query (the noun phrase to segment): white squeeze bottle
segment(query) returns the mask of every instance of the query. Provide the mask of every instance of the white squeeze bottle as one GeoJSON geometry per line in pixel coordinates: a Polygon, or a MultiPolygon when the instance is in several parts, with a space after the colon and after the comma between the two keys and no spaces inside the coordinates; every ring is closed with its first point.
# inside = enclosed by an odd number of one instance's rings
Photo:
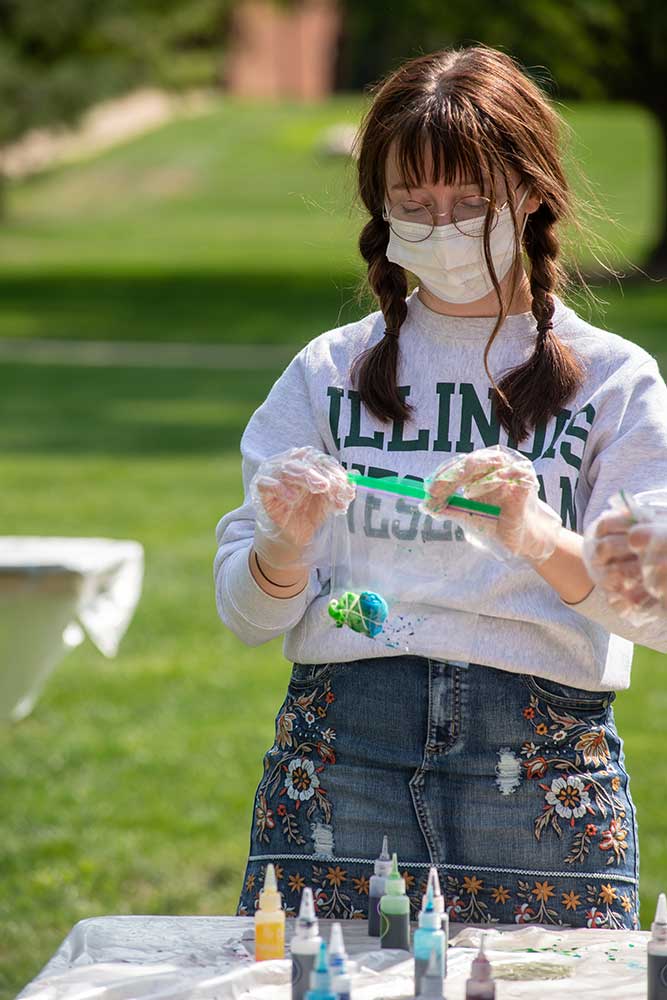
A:
{"type": "Polygon", "coordinates": [[[664,893],[660,893],[658,900],[655,918],[651,926],[652,935],[647,946],[647,967],[648,981],[647,994],[648,1000],[667,1000],[667,899],[664,893]]]}
{"type": "Polygon", "coordinates": [[[290,947],[292,959],[292,1000],[303,1000],[310,987],[310,975],[313,969],[320,949],[321,939],[318,930],[318,922],[315,913],[312,889],[305,887],[302,893],[299,913],[295,923],[295,930],[290,947]]]}
{"type": "Polygon", "coordinates": [[[329,945],[329,959],[331,975],[331,988],[337,1000],[350,1000],[351,994],[351,981],[348,969],[348,957],[345,949],[342,928],[340,922],[335,922],[332,927],[329,945]]]}
{"type": "Polygon", "coordinates": [[[381,853],[374,863],[374,875],[370,877],[369,888],[368,931],[369,936],[380,937],[380,901],[385,892],[386,877],[390,874],[392,864],[388,848],[388,837],[384,835],[381,853]]]}

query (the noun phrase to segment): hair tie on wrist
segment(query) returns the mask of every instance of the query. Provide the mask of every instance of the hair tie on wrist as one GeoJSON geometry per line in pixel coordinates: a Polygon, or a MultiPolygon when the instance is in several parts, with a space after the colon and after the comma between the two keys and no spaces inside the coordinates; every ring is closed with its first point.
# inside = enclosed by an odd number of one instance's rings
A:
{"type": "Polygon", "coordinates": [[[256,567],[263,578],[270,584],[275,587],[282,589],[288,589],[294,587],[299,581],[295,581],[289,584],[281,584],[277,583],[268,577],[263,571],[258,559],[257,552],[253,549],[256,567]]]}

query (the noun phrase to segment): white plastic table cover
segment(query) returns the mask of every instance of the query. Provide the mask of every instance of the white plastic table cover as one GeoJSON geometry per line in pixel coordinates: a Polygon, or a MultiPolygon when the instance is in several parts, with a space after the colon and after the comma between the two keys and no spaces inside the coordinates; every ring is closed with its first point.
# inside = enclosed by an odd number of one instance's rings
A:
{"type": "Polygon", "coordinates": [[[144,562],[143,547],[136,541],[100,538],[16,537],[0,537],[0,720],[18,720],[29,714],[48,675],[70,648],[82,642],[85,632],[104,655],[114,656],[130,622],[141,593],[144,562]]]}
{"type": "MultiPolygon", "coordinates": [[[[252,917],[111,916],[84,920],[77,924],[39,975],[19,995],[19,1000],[124,1000],[131,998],[146,1000],[228,1000],[290,1000],[290,960],[255,963],[252,958],[254,934],[252,917]]],[[[466,979],[482,933],[497,983],[497,1000],[572,998],[638,1000],[646,998],[646,948],[649,932],[588,929],[556,929],[535,925],[514,928],[453,925],[448,956],[448,973],[445,986],[446,1000],[464,1000],[466,979]]],[[[346,947],[354,962],[352,984],[354,1000],[413,997],[413,960],[400,951],[379,951],[377,940],[368,938],[363,920],[343,923],[346,947]]],[[[330,934],[330,920],[321,920],[319,929],[326,939],[330,934]]],[[[289,920],[288,939],[295,921],[289,920]]]]}

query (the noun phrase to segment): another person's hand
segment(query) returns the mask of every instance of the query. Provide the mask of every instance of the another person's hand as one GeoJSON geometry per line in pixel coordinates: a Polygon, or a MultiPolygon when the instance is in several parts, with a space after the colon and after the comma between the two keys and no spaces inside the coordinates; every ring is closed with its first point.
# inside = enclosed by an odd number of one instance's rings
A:
{"type": "Polygon", "coordinates": [[[250,494],[256,513],[254,548],[262,563],[280,569],[308,565],[313,561],[315,540],[330,514],[346,511],[355,494],[354,486],[348,481],[345,469],[331,456],[307,446],[292,449],[272,457],[261,463],[250,484],[250,494]]]}
{"type": "MultiPolygon", "coordinates": [[[[612,509],[602,514],[590,525],[585,534],[583,554],[588,573],[597,585],[605,592],[608,603],[620,616],[639,627],[654,618],[658,603],[654,595],[647,589],[643,575],[641,561],[631,542],[631,533],[647,524],[638,525],[619,497],[612,505],[612,509]]],[[[639,535],[639,545],[643,536],[639,535]]]]}
{"type": "Polygon", "coordinates": [[[661,523],[642,523],[632,526],[628,533],[628,540],[630,548],[637,556],[640,563],[643,583],[650,594],[659,601],[663,609],[667,610],[667,524],[661,523]]]}
{"type": "Polygon", "coordinates": [[[472,529],[473,534],[489,537],[501,545],[503,549],[514,555],[524,557],[536,563],[546,561],[555,550],[562,527],[561,520],[557,513],[538,497],[539,483],[532,463],[518,452],[503,446],[492,446],[448,461],[442,464],[426,484],[428,495],[421,508],[424,512],[442,519],[452,519],[463,523],[465,529],[472,529]],[[497,520],[470,514],[448,505],[449,497],[454,494],[500,507],[501,513],[497,520]]]}

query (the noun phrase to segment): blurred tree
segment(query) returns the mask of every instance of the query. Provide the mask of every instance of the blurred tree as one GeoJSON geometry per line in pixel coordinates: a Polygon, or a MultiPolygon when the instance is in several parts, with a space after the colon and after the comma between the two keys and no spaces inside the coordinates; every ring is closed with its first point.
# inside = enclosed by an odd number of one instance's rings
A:
{"type": "Polygon", "coordinates": [[[341,50],[339,74],[342,87],[358,88],[376,79],[408,57],[450,46],[483,43],[511,52],[525,65],[547,67],[563,95],[591,99],[605,97],[603,78],[622,58],[624,20],[621,3],[616,0],[519,0],[479,0],[472,6],[465,0],[412,0],[409,4],[395,0],[369,0],[359,5],[354,0],[345,0],[345,27],[341,50]]]}
{"type": "Polygon", "coordinates": [[[339,57],[338,79],[341,89],[364,87],[409,57],[453,45],[488,44],[513,54],[553,98],[590,100],[609,99],[634,101],[648,107],[656,116],[663,138],[663,178],[658,209],[662,220],[662,234],[644,266],[651,274],[667,275],[667,171],[664,152],[667,147],[667,8],[666,0],[477,0],[473,6],[466,0],[411,0],[407,3],[402,0],[341,0],[345,8],[344,30],[339,57]]]}
{"type": "Polygon", "coordinates": [[[85,0],[0,0],[0,145],[4,145],[30,129],[55,124],[71,124],[89,104],[147,82],[176,87],[212,85],[219,81],[222,46],[231,0],[85,0]]]}
{"type": "Polygon", "coordinates": [[[613,98],[634,100],[648,107],[656,117],[661,132],[662,160],[661,191],[657,194],[661,201],[658,210],[661,214],[661,234],[644,268],[657,277],[667,277],[667,40],[667,4],[662,0],[623,0],[617,4],[623,21],[621,32],[623,42],[621,58],[603,77],[607,95],[613,98]]]}

